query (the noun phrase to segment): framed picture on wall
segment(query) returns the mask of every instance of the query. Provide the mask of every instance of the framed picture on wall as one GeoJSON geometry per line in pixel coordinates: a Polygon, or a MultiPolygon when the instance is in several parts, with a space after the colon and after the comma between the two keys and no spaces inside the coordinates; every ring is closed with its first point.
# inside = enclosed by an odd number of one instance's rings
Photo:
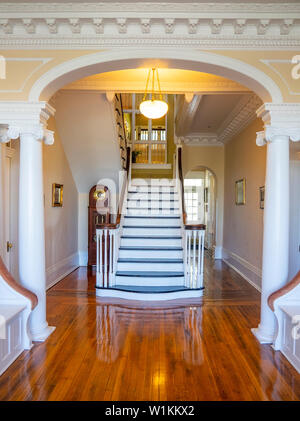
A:
{"type": "Polygon", "coordinates": [[[52,186],[52,207],[62,207],[63,205],[63,185],[55,183],[53,183],[52,186]]]}
{"type": "Polygon", "coordinates": [[[263,186],[259,188],[259,195],[260,205],[260,209],[264,209],[264,205],[265,193],[265,186],[263,186]]]}
{"type": "Polygon", "coordinates": [[[246,187],[246,179],[244,178],[235,182],[235,201],[236,205],[244,205],[246,202],[246,191],[245,193],[246,187]]]}

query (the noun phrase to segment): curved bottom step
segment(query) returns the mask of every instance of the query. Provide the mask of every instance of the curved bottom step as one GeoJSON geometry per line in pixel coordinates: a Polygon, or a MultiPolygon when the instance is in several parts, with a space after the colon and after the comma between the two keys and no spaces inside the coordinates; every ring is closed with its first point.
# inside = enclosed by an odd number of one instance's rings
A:
{"type": "Polygon", "coordinates": [[[117,285],[113,288],[106,288],[96,287],[96,296],[102,297],[113,298],[117,298],[129,300],[152,301],[159,301],[180,299],[197,298],[201,297],[203,294],[204,288],[196,289],[192,289],[181,287],[181,288],[174,286],[170,287],[170,286],[153,287],[149,286],[148,287],[126,286],[117,285]]]}

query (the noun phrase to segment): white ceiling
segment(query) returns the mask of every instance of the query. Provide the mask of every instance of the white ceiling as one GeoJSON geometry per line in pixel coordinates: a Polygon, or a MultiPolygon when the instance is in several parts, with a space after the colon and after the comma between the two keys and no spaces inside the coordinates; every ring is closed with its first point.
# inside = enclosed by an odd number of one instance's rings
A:
{"type": "Polygon", "coordinates": [[[201,100],[194,118],[190,125],[189,132],[185,134],[204,132],[217,132],[224,121],[229,114],[231,112],[241,99],[241,95],[233,94],[226,94],[228,95],[220,94],[221,95],[215,94],[217,95],[204,95],[201,100]]]}

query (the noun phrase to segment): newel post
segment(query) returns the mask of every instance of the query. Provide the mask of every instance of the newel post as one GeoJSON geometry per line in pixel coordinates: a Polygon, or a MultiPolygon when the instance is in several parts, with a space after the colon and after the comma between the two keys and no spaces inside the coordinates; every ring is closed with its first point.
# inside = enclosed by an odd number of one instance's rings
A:
{"type": "Polygon", "coordinates": [[[289,153],[290,141],[300,141],[300,104],[263,104],[257,112],[258,116],[262,118],[265,124],[264,131],[257,133],[257,146],[267,145],[267,154],[265,188],[264,224],[263,241],[263,254],[261,304],[261,313],[259,326],[251,330],[260,343],[272,343],[276,332],[276,324],[274,314],[268,306],[267,301],[270,295],[288,282],[289,241],[289,153]]]}
{"type": "Polygon", "coordinates": [[[11,139],[20,139],[19,199],[19,262],[20,282],[28,289],[36,294],[38,298],[38,305],[33,311],[30,318],[30,336],[33,341],[44,341],[53,331],[55,327],[49,327],[46,318],[46,286],[45,253],[44,201],[43,186],[43,164],[42,143],[50,145],[54,142],[53,132],[46,129],[46,123],[49,117],[54,114],[54,110],[49,104],[42,102],[35,103],[17,102],[4,105],[0,103],[0,123],[6,124],[1,132],[1,142],[7,142],[11,139]]]}

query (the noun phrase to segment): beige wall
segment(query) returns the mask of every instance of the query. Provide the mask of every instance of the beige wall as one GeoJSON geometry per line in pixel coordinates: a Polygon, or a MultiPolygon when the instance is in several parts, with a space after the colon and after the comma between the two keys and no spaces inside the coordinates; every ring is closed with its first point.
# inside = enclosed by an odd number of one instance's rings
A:
{"type": "Polygon", "coordinates": [[[248,277],[251,281],[260,286],[260,279],[262,263],[263,219],[263,211],[259,206],[259,187],[265,185],[266,155],[266,148],[256,146],[256,132],[262,130],[262,122],[257,119],[239,134],[232,139],[225,147],[225,185],[224,218],[224,239],[223,244],[225,251],[225,257],[229,258],[232,264],[248,277]],[[241,178],[246,178],[246,204],[239,206],[235,205],[235,182],[241,178]]]}
{"type": "Polygon", "coordinates": [[[183,145],[183,176],[185,177],[188,172],[192,170],[195,170],[200,167],[205,167],[212,171],[216,177],[216,258],[221,258],[221,250],[223,242],[223,222],[224,200],[224,147],[220,146],[221,147],[205,147],[191,146],[183,145]]]}
{"type": "Polygon", "coordinates": [[[78,258],[77,252],[78,248],[78,193],[76,187],[58,132],[57,132],[54,118],[50,118],[48,126],[50,129],[55,131],[55,141],[53,145],[49,146],[44,146],[43,151],[44,179],[45,209],[45,227],[46,249],[46,261],[47,287],[54,283],[77,266],[78,258]],[[63,207],[52,207],[52,183],[64,184],[63,201],[63,207]]]}

